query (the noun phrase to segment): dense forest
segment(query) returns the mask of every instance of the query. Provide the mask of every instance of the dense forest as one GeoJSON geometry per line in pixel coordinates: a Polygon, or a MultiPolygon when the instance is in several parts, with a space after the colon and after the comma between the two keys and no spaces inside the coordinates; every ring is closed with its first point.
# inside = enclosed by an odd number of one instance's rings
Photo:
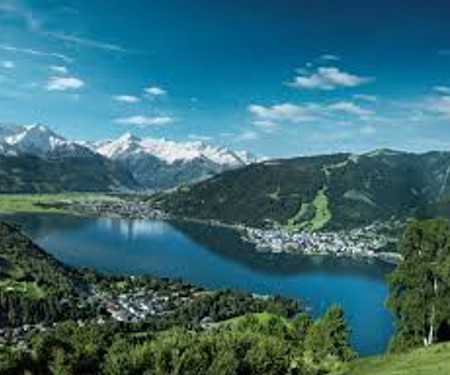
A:
{"type": "Polygon", "coordinates": [[[9,156],[0,155],[0,193],[36,193],[77,192],[83,191],[92,192],[102,192],[106,190],[117,190],[126,187],[132,189],[138,187],[130,172],[126,170],[116,163],[98,155],[93,154],[83,157],[61,157],[56,156],[45,158],[31,155],[9,156]]]}
{"type": "Polygon", "coordinates": [[[250,315],[220,324],[206,330],[175,328],[162,331],[147,331],[139,333],[129,333],[111,324],[86,324],[81,326],[74,322],[64,322],[46,333],[30,337],[31,351],[4,349],[0,361],[4,374],[18,374],[27,370],[34,374],[145,374],[259,374],[325,374],[337,368],[344,362],[353,358],[354,354],[348,344],[348,334],[342,310],[333,306],[321,319],[313,322],[307,314],[300,314],[291,320],[272,314],[250,315]]]}
{"type": "Polygon", "coordinates": [[[327,218],[316,229],[334,230],[358,227],[371,224],[375,221],[404,220],[411,216],[426,218],[438,215],[450,216],[450,189],[446,172],[450,163],[450,152],[432,152],[421,154],[381,150],[377,152],[358,155],[350,154],[338,154],[267,161],[224,173],[202,182],[167,193],[162,193],[151,198],[152,204],[175,216],[219,221],[258,227],[270,226],[274,223],[285,225],[294,220],[305,227],[320,213],[327,218]]]}
{"type": "Polygon", "coordinates": [[[29,238],[25,236],[16,228],[0,221],[0,327],[13,327],[35,323],[47,323],[66,318],[79,318],[84,317],[84,312],[77,307],[87,293],[88,286],[79,272],[64,266],[35,245],[29,238]]]}

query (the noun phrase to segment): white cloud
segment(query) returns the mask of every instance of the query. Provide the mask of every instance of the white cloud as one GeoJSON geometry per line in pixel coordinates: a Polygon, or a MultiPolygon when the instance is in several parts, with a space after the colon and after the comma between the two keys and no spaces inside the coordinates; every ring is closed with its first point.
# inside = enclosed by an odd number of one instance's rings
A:
{"type": "Polygon", "coordinates": [[[52,72],[59,74],[64,74],[62,75],[68,74],[68,69],[64,66],[54,65],[52,65],[49,67],[52,72]]]}
{"type": "Polygon", "coordinates": [[[12,69],[16,67],[14,66],[16,66],[14,62],[10,61],[6,60],[8,61],[4,61],[0,62],[0,66],[5,69],[12,69]]]}
{"type": "Polygon", "coordinates": [[[49,79],[46,85],[46,89],[49,91],[60,91],[77,90],[82,88],[85,86],[85,82],[80,79],[73,77],[66,77],[54,76],[49,79]]]}
{"type": "Polygon", "coordinates": [[[91,39],[80,37],[75,35],[67,34],[59,32],[48,32],[45,34],[59,40],[70,43],[86,47],[115,52],[127,53],[126,49],[118,45],[91,39]]]}
{"type": "Polygon", "coordinates": [[[248,107],[249,112],[254,116],[253,124],[266,130],[273,129],[278,125],[282,123],[298,123],[322,120],[328,120],[339,114],[345,114],[359,117],[361,119],[365,119],[375,114],[372,110],[358,105],[350,101],[343,101],[330,104],[308,103],[300,105],[289,103],[278,104],[271,106],[266,106],[253,104],[248,107]]]}
{"type": "Polygon", "coordinates": [[[144,90],[147,94],[155,97],[158,96],[162,96],[167,95],[167,91],[164,89],[160,87],[154,86],[150,86],[152,87],[145,88],[144,90]]]}
{"type": "Polygon", "coordinates": [[[330,54],[324,54],[320,56],[320,60],[327,61],[336,61],[340,60],[340,57],[336,55],[330,54]]]}
{"type": "Polygon", "coordinates": [[[440,94],[450,94],[450,87],[448,86],[437,86],[433,87],[433,89],[434,91],[440,94]]]}
{"type": "Polygon", "coordinates": [[[378,98],[374,95],[362,94],[355,94],[353,97],[358,100],[360,100],[370,102],[376,102],[378,98]]]}
{"type": "Polygon", "coordinates": [[[174,118],[166,116],[156,117],[150,117],[139,115],[135,115],[137,116],[132,116],[124,118],[119,118],[114,120],[115,123],[122,125],[126,125],[147,126],[161,126],[168,125],[174,122],[174,118]]]}
{"type": "Polygon", "coordinates": [[[5,44],[0,44],[0,50],[7,51],[7,52],[23,54],[42,57],[53,58],[61,60],[66,63],[70,63],[74,61],[74,59],[62,54],[53,52],[48,52],[40,50],[33,49],[27,48],[23,48],[5,44]]]}
{"type": "Polygon", "coordinates": [[[427,106],[426,106],[428,110],[446,118],[450,118],[450,96],[440,96],[429,99],[427,106]]]}
{"type": "Polygon", "coordinates": [[[335,67],[319,67],[315,73],[309,74],[302,74],[294,78],[293,82],[288,83],[289,86],[297,88],[306,89],[331,90],[341,87],[347,88],[359,86],[372,80],[372,78],[362,77],[342,71],[335,67]]]}
{"type": "Polygon", "coordinates": [[[140,101],[140,98],[130,95],[117,95],[112,98],[116,101],[126,103],[136,103],[140,101]]]}
{"type": "Polygon", "coordinates": [[[373,111],[362,107],[355,104],[356,103],[343,101],[339,102],[329,105],[327,108],[332,111],[336,111],[362,117],[369,116],[373,114],[373,111]]]}
{"type": "Polygon", "coordinates": [[[264,121],[266,126],[270,123],[282,122],[286,121],[296,123],[314,120],[315,118],[315,111],[318,107],[312,104],[302,106],[289,103],[284,103],[270,106],[269,107],[260,105],[251,105],[247,108],[254,117],[259,121],[259,125],[262,125],[261,121],[264,121]]]}

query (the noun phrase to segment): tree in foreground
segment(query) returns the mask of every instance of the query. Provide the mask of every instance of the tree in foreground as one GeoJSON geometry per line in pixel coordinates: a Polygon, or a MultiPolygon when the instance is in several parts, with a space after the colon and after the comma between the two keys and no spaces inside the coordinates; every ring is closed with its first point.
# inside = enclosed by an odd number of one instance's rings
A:
{"type": "Polygon", "coordinates": [[[354,358],[355,354],[349,344],[350,331],[346,323],[344,312],[341,307],[334,305],[324,315],[313,324],[309,330],[305,343],[305,349],[312,355],[312,359],[316,362],[321,362],[328,356],[332,356],[343,361],[348,361],[354,358]]]}
{"type": "Polygon", "coordinates": [[[444,219],[423,220],[425,221],[414,220],[410,221],[399,243],[398,249],[404,259],[389,277],[390,293],[388,305],[397,318],[397,333],[391,345],[392,350],[400,350],[421,345],[427,346],[439,341],[445,341],[450,339],[449,323],[450,322],[450,222],[444,219]]]}

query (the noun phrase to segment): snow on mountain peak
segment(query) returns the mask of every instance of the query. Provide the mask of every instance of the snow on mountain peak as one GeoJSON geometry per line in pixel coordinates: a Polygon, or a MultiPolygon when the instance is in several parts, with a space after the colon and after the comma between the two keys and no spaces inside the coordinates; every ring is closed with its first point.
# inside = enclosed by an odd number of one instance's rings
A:
{"type": "Polygon", "coordinates": [[[165,139],[146,138],[142,139],[130,133],[126,133],[114,140],[98,141],[70,141],[58,135],[46,126],[38,124],[25,126],[17,125],[0,125],[0,156],[14,156],[31,155],[44,158],[58,158],[73,157],[77,158],[104,157],[112,161],[113,165],[126,171],[132,176],[137,186],[147,189],[161,189],[172,188],[184,183],[192,183],[205,179],[229,169],[237,168],[258,161],[247,152],[236,152],[224,147],[216,147],[199,141],[177,142],[165,139]]]}
{"type": "Polygon", "coordinates": [[[141,156],[144,154],[155,157],[169,164],[177,162],[188,162],[197,159],[206,159],[218,165],[238,166],[248,164],[256,161],[248,153],[242,152],[235,152],[223,147],[216,147],[208,145],[200,141],[177,142],[169,140],[163,139],[148,138],[142,139],[129,133],[126,133],[117,139],[106,142],[96,149],[97,152],[109,158],[118,159],[123,159],[132,157],[137,155],[141,156]]]}
{"type": "Polygon", "coordinates": [[[82,153],[90,152],[89,150],[82,147],[73,142],[69,141],[53,132],[50,128],[40,124],[35,124],[31,125],[0,125],[0,143],[4,145],[0,151],[1,154],[6,154],[10,155],[13,151],[17,154],[21,153],[39,156],[45,156],[49,154],[54,153],[60,156],[71,156],[82,153]]]}

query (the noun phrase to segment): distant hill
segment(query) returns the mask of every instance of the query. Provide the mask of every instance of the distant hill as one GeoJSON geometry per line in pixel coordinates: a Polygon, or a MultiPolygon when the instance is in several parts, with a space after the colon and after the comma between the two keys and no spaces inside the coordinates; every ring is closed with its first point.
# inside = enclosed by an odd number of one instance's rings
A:
{"type": "Polygon", "coordinates": [[[180,188],[169,194],[156,195],[152,202],[175,216],[218,220],[229,223],[239,223],[260,227],[274,222],[296,229],[304,228],[313,230],[346,228],[369,224],[376,220],[403,219],[412,215],[429,216],[450,214],[450,152],[431,152],[423,154],[416,154],[386,150],[380,150],[360,155],[340,154],[267,161],[224,173],[189,187],[180,188]]]}

